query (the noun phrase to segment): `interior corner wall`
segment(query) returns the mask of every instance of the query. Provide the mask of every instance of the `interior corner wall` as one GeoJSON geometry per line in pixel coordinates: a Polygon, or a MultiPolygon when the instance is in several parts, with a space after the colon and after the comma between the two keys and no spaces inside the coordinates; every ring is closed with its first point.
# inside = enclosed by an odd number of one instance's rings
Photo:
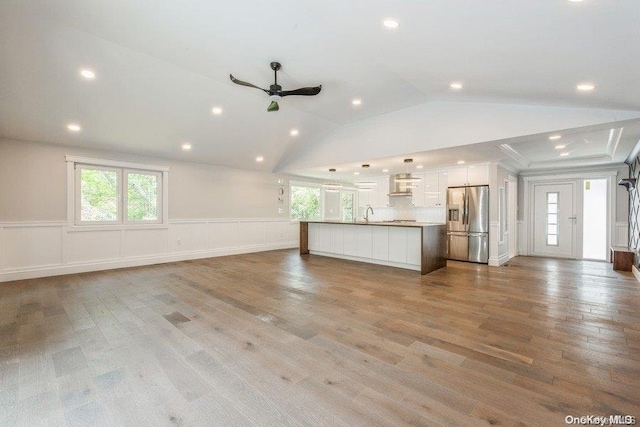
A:
{"type": "Polygon", "coordinates": [[[508,238],[504,237],[501,243],[498,235],[499,227],[499,194],[500,188],[505,188],[505,181],[510,177],[510,172],[502,166],[495,164],[491,164],[489,171],[490,198],[489,205],[490,232],[489,239],[489,265],[498,266],[508,261],[509,255],[508,238]]]}
{"type": "Polygon", "coordinates": [[[298,244],[298,224],[289,220],[288,176],[284,175],[119,153],[34,142],[0,139],[0,282],[3,281],[123,267],[292,247],[298,244]],[[66,155],[169,166],[168,203],[168,225],[137,228],[114,226],[77,231],[68,227],[67,210],[67,176],[66,155]],[[277,194],[280,188],[284,189],[284,197],[277,194]]]}

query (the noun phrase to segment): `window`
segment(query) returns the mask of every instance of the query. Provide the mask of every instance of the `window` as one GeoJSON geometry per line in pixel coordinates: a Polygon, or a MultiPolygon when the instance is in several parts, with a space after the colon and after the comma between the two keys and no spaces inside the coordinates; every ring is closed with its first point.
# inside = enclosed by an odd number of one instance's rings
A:
{"type": "Polygon", "coordinates": [[[558,226],[558,202],[559,192],[548,192],[547,195],[547,245],[552,246],[558,246],[558,235],[559,231],[558,226]]]}
{"type": "Polygon", "coordinates": [[[121,225],[166,224],[166,203],[164,203],[168,169],[161,167],[92,159],[78,158],[67,156],[70,202],[69,200],[70,226],[103,225],[121,225]]]}
{"type": "Polygon", "coordinates": [[[355,218],[354,202],[355,200],[355,191],[347,190],[341,191],[341,198],[342,220],[345,221],[353,221],[355,218]]]}
{"type": "Polygon", "coordinates": [[[321,220],[321,187],[310,184],[296,183],[292,183],[290,189],[291,200],[290,207],[290,218],[293,220],[321,220]]]}

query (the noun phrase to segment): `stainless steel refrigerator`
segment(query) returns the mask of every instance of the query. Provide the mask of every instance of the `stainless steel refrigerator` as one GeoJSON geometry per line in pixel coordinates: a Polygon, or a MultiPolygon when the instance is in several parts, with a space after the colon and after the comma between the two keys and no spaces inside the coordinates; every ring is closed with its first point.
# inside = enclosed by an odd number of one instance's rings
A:
{"type": "Polygon", "coordinates": [[[489,253],[489,186],[478,186],[449,187],[447,193],[447,223],[448,259],[482,263],[488,263],[489,253]]]}

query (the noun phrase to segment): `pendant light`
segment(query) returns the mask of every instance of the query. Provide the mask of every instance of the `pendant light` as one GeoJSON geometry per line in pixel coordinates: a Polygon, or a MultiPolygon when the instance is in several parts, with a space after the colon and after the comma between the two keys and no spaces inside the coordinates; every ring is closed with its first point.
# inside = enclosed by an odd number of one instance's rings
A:
{"type": "MultiPolygon", "coordinates": [[[[322,186],[325,192],[338,192],[343,187],[342,184],[336,183],[337,182],[334,182],[330,183],[326,183],[322,184],[322,186]]],[[[330,174],[336,172],[336,168],[330,168],[329,170],[330,174]]]]}
{"type": "Polygon", "coordinates": [[[409,170],[410,165],[413,163],[413,159],[407,158],[409,159],[404,159],[405,167],[405,171],[407,171],[403,174],[397,174],[395,178],[395,181],[399,183],[416,183],[421,181],[421,178],[412,176],[410,171],[409,170]]]}

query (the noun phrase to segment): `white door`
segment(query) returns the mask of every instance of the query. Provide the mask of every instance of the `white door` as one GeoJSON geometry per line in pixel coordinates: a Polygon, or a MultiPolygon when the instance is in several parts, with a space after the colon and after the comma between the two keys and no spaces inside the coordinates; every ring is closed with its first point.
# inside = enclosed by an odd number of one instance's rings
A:
{"type": "Polygon", "coordinates": [[[558,184],[540,184],[534,185],[533,249],[533,255],[569,258],[576,258],[576,219],[575,182],[558,184]]]}

